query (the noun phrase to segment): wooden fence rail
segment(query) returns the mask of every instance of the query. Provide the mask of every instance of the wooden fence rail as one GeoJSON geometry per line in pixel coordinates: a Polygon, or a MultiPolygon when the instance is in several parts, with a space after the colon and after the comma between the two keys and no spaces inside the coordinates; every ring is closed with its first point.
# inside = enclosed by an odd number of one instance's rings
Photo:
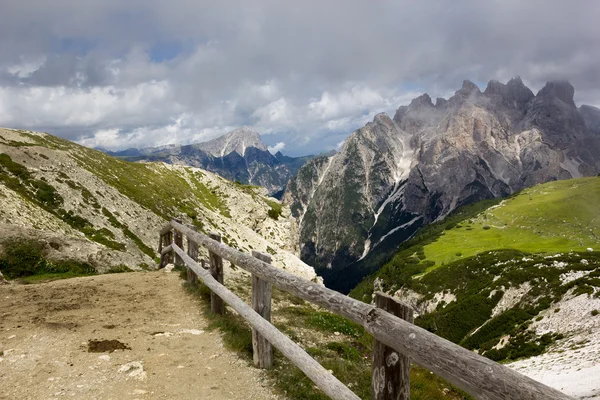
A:
{"type": "MultiPolygon", "coordinates": [[[[573,399],[563,393],[525,376],[509,368],[479,355],[423,329],[376,306],[364,303],[305,279],[276,268],[258,258],[231,248],[174,220],[164,227],[160,232],[159,250],[161,254],[161,266],[172,260],[174,252],[217,297],[227,303],[243,317],[261,337],[277,348],[332,399],[357,399],[358,397],[293,342],[279,331],[258,313],[222,285],[222,273],[220,280],[212,274],[212,257],[217,257],[224,259],[252,273],[254,279],[269,283],[278,288],[344,317],[361,325],[373,336],[376,342],[399,353],[401,364],[406,365],[412,361],[433,372],[478,399],[487,400],[517,399],[522,400],[573,399]],[[189,241],[205,247],[211,255],[211,272],[205,270],[172,240],[184,234],[189,241]]],[[[397,396],[406,395],[406,371],[400,371],[401,377],[385,377],[383,385],[381,374],[385,375],[387,371],[374,365],[374,375],[378,378],[372,382],[373,398],[392,398],[387,395],[375,397],[373,385],[386,389],[396,378],[396,384],[405,386],[390,388],[397,396]]],[[[400,315],[409,320],[411,315],[400,315]]],[[[384,299],[377,302],[383,306],[384,299]]]]}

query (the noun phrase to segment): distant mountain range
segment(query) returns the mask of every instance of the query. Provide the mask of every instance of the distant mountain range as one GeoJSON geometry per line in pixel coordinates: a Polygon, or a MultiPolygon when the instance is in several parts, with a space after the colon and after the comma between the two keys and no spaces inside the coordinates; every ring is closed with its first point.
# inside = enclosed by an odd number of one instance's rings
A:
{"type": "Polygon", "coordinates": [[[427,93],[415,99],[409,105],[398,108],[393,118],[383,113],[375,116],[374,120],[350,135],[338,153],[331,157],[317,157],[306,164],[290,182],[283,197],[300,223],[301,258],[314,267],[329,287],[344,291],[350,290],[364,277],[388,261],[397,246],[414,235],[420,228],[447,215],[460,206],[484,199],[502,197],[542,182],[599,174],[600,166],[600,110],[589,105],[577,108],[573,100],[574,87],[566,81],[550,81],[535,95],[518,77],[505,84],[491,80],[483,93],[474,83],[467,81],[449,100],[438,98],[434,104],[427,93]]]}
{"type": "Polygon", "coordinates": [[[267,145],[262,142],[259,134],[247,127],[242,127],[210,141],[186,145],[171,145],[139,149],[129,149],[117,152],[103,151],[110,155],[123,158],[132,161],[160,161],[171,164],[192,166],[202,168],[214,172],[227,179],[245,184],[258,185],[266,188],[272,196],[280,198],[287,183],[312,156],[296,157],[288,157],[279,152],[274,155],[269,152],[267,145]]]}

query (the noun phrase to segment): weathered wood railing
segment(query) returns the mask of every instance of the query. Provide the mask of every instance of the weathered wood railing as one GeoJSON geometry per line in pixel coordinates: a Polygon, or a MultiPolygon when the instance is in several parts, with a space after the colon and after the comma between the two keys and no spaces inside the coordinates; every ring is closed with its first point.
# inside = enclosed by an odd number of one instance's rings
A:
{"type": "Polygon", "coordinates": [[[270,324],[270,297],[271,285],[324,308],[359,324],[374,337],[372,399],[409,399],[408,373],[411,361],[429,370],[478,399],[492,399],[496,400],[573,399],[565,394],[527,377],[507,367],[490,360],[412,324],[412,311],[388,296],[378,294],[375,306],[364,303],[310,281],[271,266],[269,257],[256,252],[250,255],[231,248],[221,243],[219,235],[206,236],[174,219],[160,231],[159,251],[161,255],[161,267],[172,261],[179,265],[185,264],[211,291],[211,309],[218,313],[224,313],[224,303],[228,304],[248,322],[253,330],[254,361],[257,366],[267,368],[272,364],[272,345],[297,366],[331,399],[359,399],[354,393],[311,357],[298,345],[270,324]],[[222,258],[252,273],[253,287],[253,307],[249,306],[223,285],[222,258]],[[202,245],[209,251],[210,272],[198,263],[198,245],[202,245]],[[188,255],[183,250],[183,234],[188,238],[188,255]]]}

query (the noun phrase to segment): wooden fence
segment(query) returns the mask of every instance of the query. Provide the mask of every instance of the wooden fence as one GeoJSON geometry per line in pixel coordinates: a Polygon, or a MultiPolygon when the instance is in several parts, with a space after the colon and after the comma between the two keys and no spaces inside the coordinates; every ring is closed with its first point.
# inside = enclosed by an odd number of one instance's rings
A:
{"type": "Polygon", "coordinates": [[[174,219],[160,231],[159,249],[162,267],[171,262],[188,268],[188,280],[200,279],[211,291],[211,310],[223,314],[225,302],[242,316],[252,328],[254,363],[263,369],[272,366],[272,345],[303,371],[328,397],[338,400],[359,399],[356,395],[295,343],[270,323],[271,305],[271,285],[355,322],[364,327],[374,338],[373,356],[372,399],[409,399],[410,393],[409,373],[411,361],[429,370],[478,399],[493,400],[573,399],[563,393],[527,377],[507,367],[490,360],[412,324],[412,310],[389,296],[378,293],[375,305],[366,304],[320,285],[271,266],[269,256],[254,252],[252,256],[224,245],[217,234],[206,236],[174,219]],[[223,285],[223,258],[252,274],[252,308],[223,285]],[[209,250],[209,268],[205,269],[198,261],[198,244],[209,250]],[[183,235],[187,236],[187,254],[183,249],[183,235]]]}

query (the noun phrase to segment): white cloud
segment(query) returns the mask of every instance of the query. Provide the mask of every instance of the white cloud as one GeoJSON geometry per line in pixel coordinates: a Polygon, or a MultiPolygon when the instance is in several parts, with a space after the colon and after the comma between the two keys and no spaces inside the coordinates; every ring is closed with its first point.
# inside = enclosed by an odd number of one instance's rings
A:
{"type": "Polygon", "coordinates": [[[275,154],[285,148],[285,143],[283,142],[278,142],[277,144],[273,146],[269,146],[268,149],[272,154],[275,154]]]}
{"type": "Polygon", "coordinates": [[[549,79],[568,78],[575,85],[577,103],[598,104],[600,100],[600,45],[599,2],[593,0],[549,5],[543,0],[464,1],[431,5],[407,0],[367,2],[355,0],[307,1],[294,3],[293,10],[287,3],[267,0],[228,2],[174,0],[168,3],[151,0],[142,3],[111,0],[64,1],[60,2],[3,0],[0,38],[0,125],[43,130],[85,143],[114,148],[207,140],[245,124],[286,144],[286,151],[318,152],[335,146],[341,138],[373,118],[377,112],[391,112],[426,90],[432,98],[454,92],[464,79],[481,82],[520,75],[535,91],[549,79]]]}

